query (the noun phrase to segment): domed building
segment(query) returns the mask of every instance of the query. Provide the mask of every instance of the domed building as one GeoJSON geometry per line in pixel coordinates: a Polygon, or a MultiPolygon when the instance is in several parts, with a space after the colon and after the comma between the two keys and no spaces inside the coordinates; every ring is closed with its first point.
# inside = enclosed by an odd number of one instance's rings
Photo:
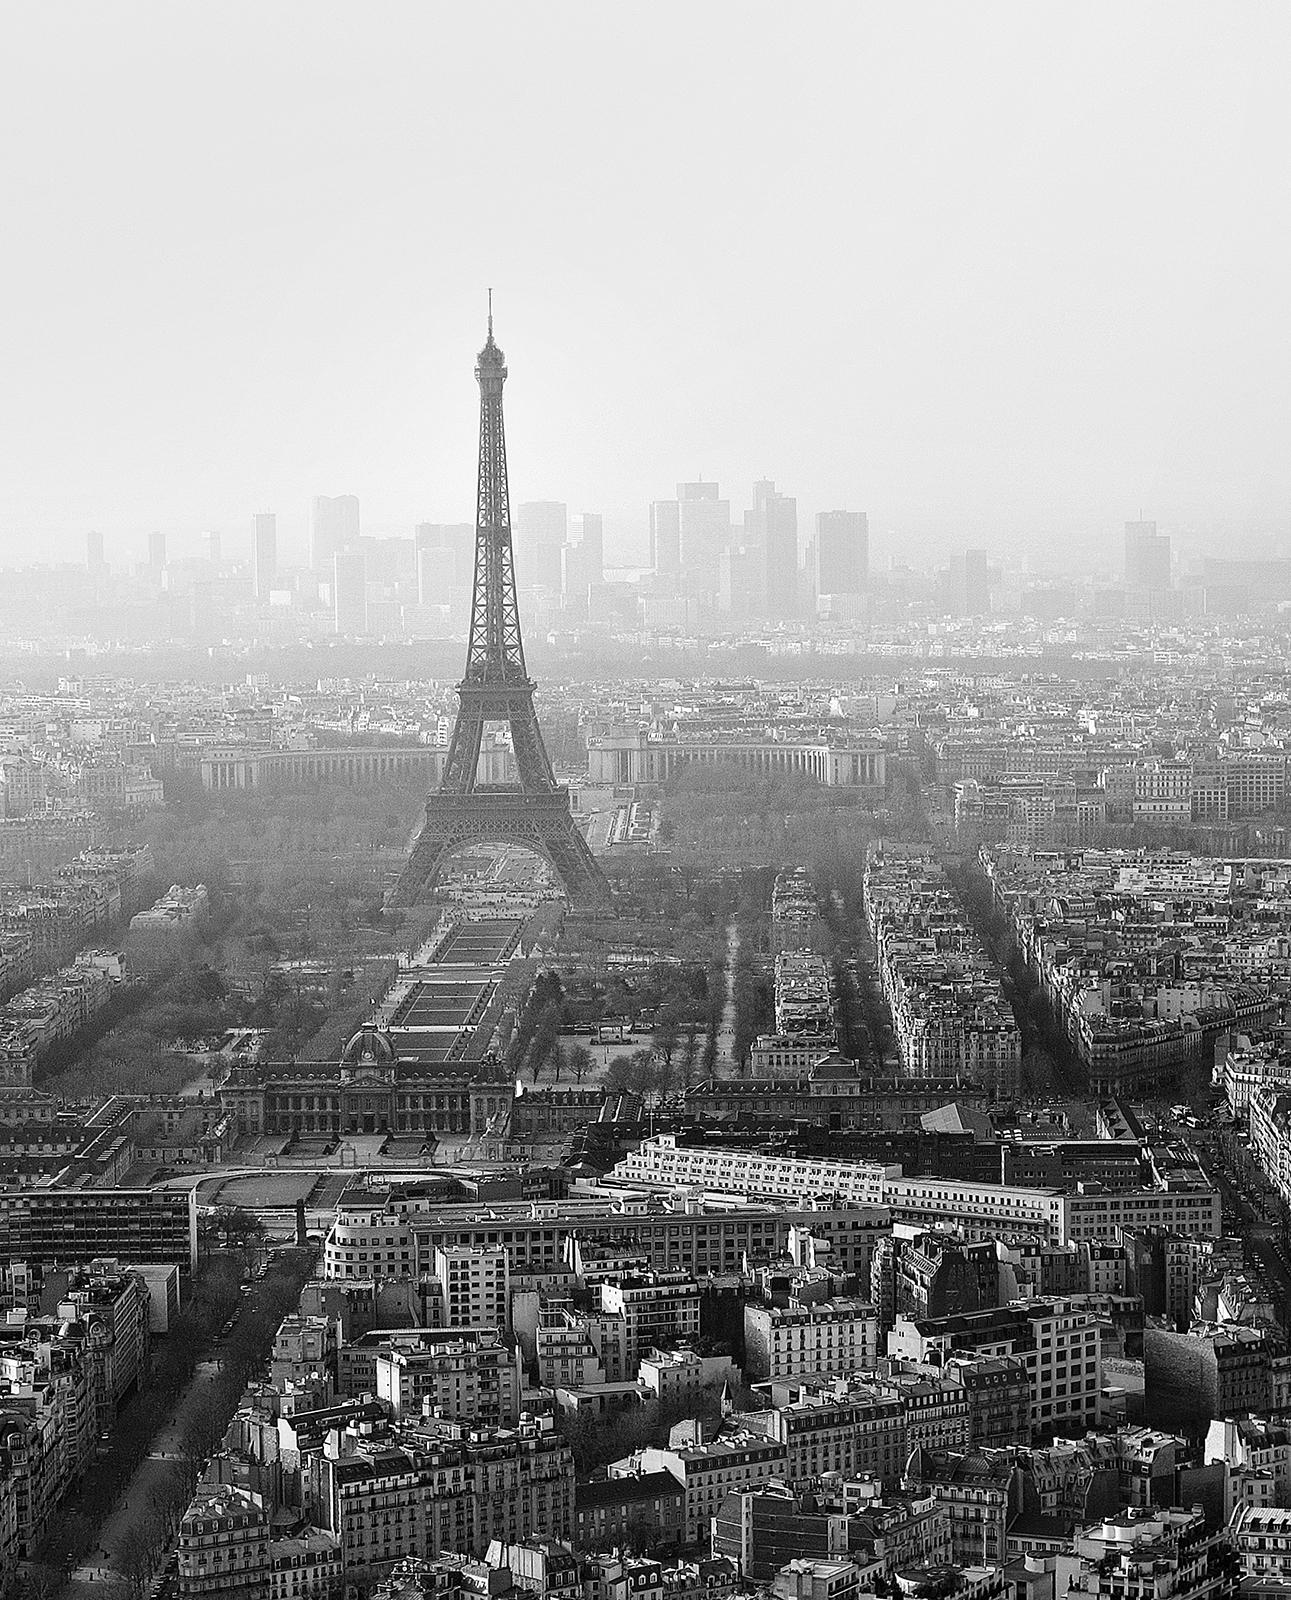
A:
{"type": "Polygon", "coordinates": [[[515,1091],[501,1063],[492,1059],[429,1061],[401,1055],[391,1032],[367,1022],[345,1043],[337,1062],[242,1063],[231,1068],[217,1090],[222,1106],[234,1115],[239,1133],[291,1133],[327,1137],[361,1134],[433,1135],[498,1133],[506,1129],[515,1091]]]}
{"type": "Polygon", "coordinates": [[[348,1066],[374,1067],[395,1064],[397,1058],[395,1047],[389,1033],[373,1024],[369,1023],[362,1026],[348,1041],[341,1052],[340,1063],[343,1068],[348,1066]]]}

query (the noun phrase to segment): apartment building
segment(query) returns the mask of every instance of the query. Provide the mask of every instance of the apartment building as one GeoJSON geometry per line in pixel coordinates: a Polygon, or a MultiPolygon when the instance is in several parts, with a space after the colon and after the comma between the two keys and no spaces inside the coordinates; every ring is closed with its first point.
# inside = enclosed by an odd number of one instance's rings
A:
{"type": "Polygon", "coordinates": [[[784,1474],[786,1454],[783,1444],[745,1429],[715,1430],[697,1422],[679,1425],[673,1432],[674,1443],[665,1448],[647,1447],[609,1466],[610,1477],[666,1471],[682,1486],[684,1510],[684,1541],[692,1544],[708,1537],[711,1522],[727,1492],[734,1488],[754,1488],[784,1474]]]}
{"type": "MultiPolygon", "coordinates": [[[[628,1555],[618,1550],[591,1556],[587,1561],[582,1587],[577,1592],[577,1600],[723,1600],[734,1593],[738,1574],[734,1563],[720,1555],[696,1560],[662,1562],[656,1559],[628,1555]]],[[[560,1600],[548,1589],[544,1592],[548,1600],[560,1600]]]]}
{"type": "Polygon", "coordinates": [[[1073,1048],[1087,1068],[1092,1092],[1108,1096],[1147,1086],[1196,1062],[1208,1060],[1218,1038],[1270,1025],[1278,1009],[1267,983],[1242,950],[1249,937],[1266,942],[1268,929],[1254,913],[1268,886],[1280,893],[1277,862],[1250,864],[1143,851],[1011,851],[983,847],[978,855],[998,908],[1011,921],[1019,950],[1061,1020],[1073,1048]]]}
{"type": "Polygon", "coordinates": [[[967,1390],[960,1382],[926,1365],[888,1360],[872,1381],[876,1391],[895,1400],[901,1407],[907,1453],[915,1448],[936,1449],[967,1449],[972,1436],[973,1412],[967,1390]]]}
{"type": "Polygon", "coordinates": [[[909,1479],[934,1498],[947,1517],[950,1561],[964,1565],[984,1565],[991,1562],[1003,1563],[1008,1557],[1007,1539],[1009,1525],[1024,1503],[1021,1474],[1012,1453],[933,1449],[920,1447],[911,1452],[909,1479]]]}
{"type": "Polygon", "coordinates": [[[880,980],[891,1010],[897,1045],[907,1072],[916,1077],[963,1073],[981,1081],[997,1099],[1015,1099],[1020,1085],[1021,1039],[1013,1012],[1000,987],[999,974],[969,926],[939,864],[930,856],[872,850],[867,865],[864,889],[866,915],[876,944],[880,980]]]}
{"type": "Polygon", "coordinates": [[[315,1314],[291,1314],[282,1320],[275,1335],[270,1371],[270,1381],[276,1385],[302,1382],[321,1377],[328,1385],[334,1385],[338,1366],[338,1324],[330,1318],[315,1314]]]}
{"type": "Polygon", "coordinates": [[[197,1260],[197,1211],[195,1190],[87,1189],[0,1190],[0,1258],[41,1261],[55,1265],[93,1261],[97,1258],[117,1258],[127,1262],[172,1263],[191,1270],[197,1260]]]}
{"type": "Polygon", "coordinates": [[[441,1245],[434,1250],[434,1275],[441,1288],[444,1326],[450,1328],[504,1328],[510,1324],[508,1254],[501,1246],[441,1245]]]}
{"type": "Polygon", "coordinates": [[[688,1408],[697,1410],[720,1395],[724,1389],[737,1387],[741,1377],[740,1370],[728,1354],[705,1355],[691,1347],[667,1350],[652,1350],[640,1359],[637,1374],[638,1380],[654,1397],[664,1415],[676,1414],[688,1408]]]}
{"type": "Polygon", "coordinates": [[[322,1453],[309,1461],[310,1492],[320,1527],[337,1536],[344,1568],[385,1567],[405,1556],[434,1556],[444,1549],[482,1556],[493,1538],[508,1543],[535,1536],[566,1538],[572,1532],[574,1471],[570,1450],[548,1419],[523,1418],[515,1429],[489,1429],[445,1422],[361,1434],[349,1429],[331,1435],[322,1453]]]}
{"type": "Polygon", "coordinates": [[[611,1248],[646,1259],[651,1268],[700,1274],[738,1270],[746,1254],[758,1257],[785,1252],[795,1230],[829,1241],[842,1259],[867,1262],[874,1241],[890,1226],[887,1215],[876,1207],[812,1205],[799,1190],[792,1203],[711,1204],[691,1197],[664,1204],[618,1196],[560,1202],[498,1202],[485,1206],[442,1205],[406,1210],[394,1197],[367,1197],[341,1204],[325,1242],[324,1277],[341,1283],[434,1275],[434,1252],[441,1246],[502,1247],[511,1270],[556,1272],[580,1246],[611,1248]]]}
{"type": "Polygon", "coordinates": [[[915,1321],[899,1317],[888,1339],[889,1355],[921,1363],[963,1352],[996,1357],[1017,1357],[1025,1366],[1030,1384],[1029,1424],[1033,1433],[1073,1425],[1093,1426],[1098,1420],[1101,1385],[1101,1352],[1098,1316],[1066,1300],[1021,1302],[991,1311],[915,1321]]]}
{"type": "Polygon", "coordinates": [[[1257,1090],[1270,1086],[1275,1092],[1291,1090],[1291,1058],[1279,1044],[1270,1040],[1253,1043],[1242,1039],[1230,1045],[1223,1053],[1220,1070],[1226,1102],[1234,1117],[1244,1118],[1248,1115],[1252,1100],[1257,1090]]]}
{"type": "Polygon", "coordinates": [[[580,1479],[575,1488],[575,1544],[581,1549],[606,1550],[625,1547],[645,1529],[658,1546],[684,1543],[685,1521],[685,1494],[683,1486],[670,1470],[656,1469],[611,1474],[605,1479],[580,1479]]]}
{"type": "Polygon", "coordinates": [[[1291,1582],[1291,1507],[1275,1505],[1242,1505],[1235,1508],[1228,1526],[1228,1533],[1237,1552],[1243,1582],[1251,1585],[1268,1583],[1285,1584],[1291,1582]]]}
{"type": "Polygon", "coordinates": [[[128,1395],[147,1380],[151,1362],[150,1291],[143,1277],[114,1259],[94,1259],[83,1267],[46,1275],[42,1297],[62,1326],[82,1329],[92,1391],[96,1431],[101,1434],[113,1425],[119,1408],[128,1395]]]}
{"type": "Polygon", "coordinates": [[[1159,1416],[1205,1420],[1267,1412],[1273,1399],[1273,1363],[1286,1354],[1285,1338],[1270,1324],[1197,1323],[1183,1333],[1151,1325],[1144,1330],[1145,1393],[1159,1416]]]}
{"type": "Polygon", "coordinates": [[[1072,1545],[1081,1567],[1070,1579],[1068,1594],[1075,1600],[1144,1600],[1157,1595],[1187,1596],[1189,1600],[1233,1600],[1239,1590],[1242,1562],[1225,1530],[1208,1528],[1202,1508],[1171,1508],[1131,1511],[1078,1530],[1072,1545]]]}
{"type": "Polygon", "coordinates": [[[179,1595],[185,1600],[270,1600],[270,1520],[261,1496],[228,1483],[200,1490],[181,1519],[176,1548],[179,1595]]]}
{"type": "Polygon", "coordinates": [[[871,1303],[855,1298],[839,1298],[802,1304],[791,1297],[789,1305],[747,1304],[744,1311],[746,1369],[750,1380],[809,1376],[822,1373],[850,1372],[872,1367],[878,1355],[878,1318],[871,1303]]]}
{"type": "Polygon", "coordinates": [[[551,1388],[583,1389],[590,1385],[622,1380],[627,1364],[622,1341],[626,1326],[621,1318],[576,1312],[568,1299],[554,1299],[541,1304],[535,1335],[535,1345],[539,1384],[551,1388]],[[612,1341],[607,1337],[611,1327],[617,1338],[612,1341]]]}
{"type": "Polygon", "coordinates": [[[601,1312],[608,1317],[621,1319],[623,1324],[622,1347],[626,1375],[635,1375],[641,1359],[655,1346],[676,1341],[693,1342],[699,1337],[700,1297],[698,1283],[687,1273],[653,1272],[641,1275],[626,1274],[600,1285],[601,1312]]]}
{"type": "Polygon", "coordinates": [[[498,1329],[421,1329],[392,1331],[375,1354],[375,1394],[388,1403],[395,1421],[417,1420],[426,1414],[500,1428],[516,1426],[520,1419],[522,1378],[520,1354],[514,1338],[498,1329]]]}
{"type": "Polygon", "coordinates": [[[850,1479],[868,1477],[891,1489],[899,1483],[909,1450],[905,1410],[902,1399],[874,1383],[839,1378],[833,1382],[771,1383],[766,1386],[770,1408],[741,1416],[743,1426],[768,1438],[784,1449],[784,1476],[790,1484],[806,1483],[832,1472],[850,1479]]]}

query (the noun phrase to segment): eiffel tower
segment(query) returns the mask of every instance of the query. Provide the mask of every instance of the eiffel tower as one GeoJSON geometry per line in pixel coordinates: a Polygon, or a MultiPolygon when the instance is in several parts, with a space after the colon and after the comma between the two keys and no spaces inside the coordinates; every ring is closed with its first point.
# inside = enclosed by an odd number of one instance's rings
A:
{"type": "Polygon", "coordinates": [[[474,584],[465,676],[458,686],[459,710],[439,788],[427,797],[425,819],[411,855],[390,896],[391,906],[410,906],[425,900],[447,855],[469,844],[493,843],[521,845],[543,856],[555,871],[572,903],[592,903],[609,895],[608,883],[572,818],[567,788],[557,785],[540,733],[533,702],[535,685],[526,668],[515,587],[503,416],[503,388],[507,375],[503,352],[494,341],[491,290],[487,339],[475,369],[481,397],[474,584]],[[477,770],[486,723],[508,723],[518,784],[478,783],[477,770]]]}

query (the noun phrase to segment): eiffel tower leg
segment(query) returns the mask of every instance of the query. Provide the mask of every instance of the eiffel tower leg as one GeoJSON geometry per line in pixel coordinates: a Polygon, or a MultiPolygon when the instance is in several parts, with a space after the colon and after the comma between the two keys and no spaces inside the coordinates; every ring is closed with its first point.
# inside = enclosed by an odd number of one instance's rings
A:
{"type": "Polygon", "coordinates": [[[424,828],[408,861],[403,868],[387,900],[389,907],[406,908],[419,904],[428,899],[436,881],[444,858],[451,850],[451,844],[424,828]]]}
{"type": "Polygon", "coordinates": [[[484,731],[484,720],[474,705],[471,714],[464,714],[460,709],[455,724],[448,756],[441,781],[445,789],[469,792],[475,783],[484,731]]]}
{"type": "Polygon", "coordinates": [[[424,902],[447,855],[472,844],[514,845],[542,855],[555,873],[572,903],[592,904],[606,900],[610,891],[603,874],[568,810],[567,798],[563,791],[543,798],[517,793],[502,795],[476,794],[456,796],[434,794],[427,800],[426,819],[410,858],[389,897],[391,907],[405,907],[424,902]]]}
{"type": "Polygon", "coordinates": [[[582,834],[569,818],[555,820],[554,824],[545,830],[541,847],[560,879],[571,903],[589,904],[604,900],[608,894],[608,885],[582,834]]]}

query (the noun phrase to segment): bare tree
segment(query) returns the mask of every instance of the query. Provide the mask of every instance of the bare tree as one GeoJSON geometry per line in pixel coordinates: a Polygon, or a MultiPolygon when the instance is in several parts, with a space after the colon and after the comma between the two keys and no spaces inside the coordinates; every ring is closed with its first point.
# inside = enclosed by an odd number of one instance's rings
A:
{"type": "Polygon", "coordinates": [[[150,1512],[129,1527],[118,1542],[116,1553],[116,1564],[136,1600],[141,1600],[157,1567],[165,1541],[161,1528],[153,1514],[150,1512]]]}
{"type": "Polygon", "coordinates": [[[56,1568],[42,1563],[32,1563],[23,1575],[18,1593],[20,1600],[53,1600],[62,1590],[66,1582],[66,1576],[56,1568]]]}
{"type": "Polygon", "coordinates": [[[147,1495],[148,1508],[162,1528],[167,1539],[172,1535],[182,1517],[191,1497],[191,1491],[186,1487],[184,1475],[177,1464],[171,1464],[163,1475],[150,1488],[147,1495]]]}
{"type": "Polygon", "coordinates": [[[222,1444],[227,1426],[223,1410],[214,1394],[206,1394],[194,1409],[183,1430],[180,1447],[181,1462],[197,1467],[199,1475],[201,1468],[222,1444]]]}

